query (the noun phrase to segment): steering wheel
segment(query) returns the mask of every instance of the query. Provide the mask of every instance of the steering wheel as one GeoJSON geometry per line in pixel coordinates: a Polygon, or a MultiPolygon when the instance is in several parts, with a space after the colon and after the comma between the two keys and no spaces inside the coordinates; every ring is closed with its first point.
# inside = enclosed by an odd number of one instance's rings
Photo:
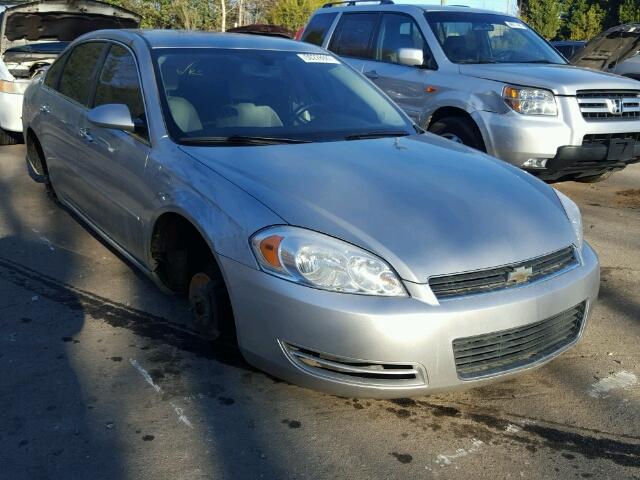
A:
{"type": "Polygon", "coordinates": [[[327,107],[321,103],[317,102],[313,102],[315,103],[310,103],[302,105],[292,112],[291,117],[294,122],[308,123],[310,120],[303,119],[302,116],[304,113],[313,109],[318,108],[322,110],[327,110],[327,107]]]}
{"type": "Polygon", "coordinates": [[[510,61],[517,52],[513,50],[504,50],[494,55],[494,59],[501,61],[507,62],[510,61]]]}

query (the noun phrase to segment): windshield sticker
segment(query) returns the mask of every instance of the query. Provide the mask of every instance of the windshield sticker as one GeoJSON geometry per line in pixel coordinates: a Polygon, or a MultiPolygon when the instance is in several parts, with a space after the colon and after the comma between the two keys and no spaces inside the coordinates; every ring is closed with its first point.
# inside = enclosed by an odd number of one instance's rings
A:
{"type": "Polygon", "coordinates": [[[306,63],[319,63],[338,64],[340,63],[337,59],[330,55],[322,54],[297,54],[298,57],[302,59],[306,63]]]}
{"type": "Polygon", "coordinates": [[[509,21],[505,21],[505,24],[509,27],[519,29],[524,29],[528,28],[523,24],[518,22],[509,21]]]}

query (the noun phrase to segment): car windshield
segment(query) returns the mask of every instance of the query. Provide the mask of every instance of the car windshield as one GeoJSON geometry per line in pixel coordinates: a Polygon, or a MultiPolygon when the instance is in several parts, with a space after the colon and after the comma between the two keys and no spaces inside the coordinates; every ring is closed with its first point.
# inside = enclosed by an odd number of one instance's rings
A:
{"type": "Polygon", "coordinates": [[[465,12],[428,12],[426,17],[439,43],[449,60],[458,64],[507,63],[535,63],[566,64],[565,60],[541,37],[524,23],[513,17],[496,14],[465,12]]]}
{"type": "Polygon", "coordinates": [[[154,50],[156,72],[162,97],[163,111],[170,136],[179,143],[196,144],[231,144],[291,143],[409,135],[416,132],[410,120],[386,98],[358,74],[331,55],[267,50],[202,48],[193,49],[170,48],[154,50]]]}

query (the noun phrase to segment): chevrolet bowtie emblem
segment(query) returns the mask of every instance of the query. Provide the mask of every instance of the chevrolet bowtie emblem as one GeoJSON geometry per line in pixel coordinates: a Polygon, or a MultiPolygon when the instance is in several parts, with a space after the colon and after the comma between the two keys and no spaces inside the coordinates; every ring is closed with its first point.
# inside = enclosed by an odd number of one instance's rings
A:
{"type": "Polygon", "coordinates": [[[517,267],[508,273],[507,281],[510,283],[514,283],[516,284],[523,283],[529,280],[533,273],[532,267],[517,267]]]}

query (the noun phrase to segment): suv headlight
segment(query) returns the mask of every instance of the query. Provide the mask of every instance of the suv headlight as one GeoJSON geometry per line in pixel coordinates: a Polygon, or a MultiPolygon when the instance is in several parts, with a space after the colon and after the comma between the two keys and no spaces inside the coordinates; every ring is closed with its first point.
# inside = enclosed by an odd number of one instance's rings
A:
{"type": "Polygon", "coordinates": [[[24,94],[28,85],[28,82],[17,82],[5,80],[0,80],[0,92],[12,94],[24,94]]]}
{"type": "Polygon", "coordinates": [[[253,235],[250,241],[255,255],[262,270],[287,280],[312,287],[336,292],[388,296],[407,296],[406,291],[399,278],[388,263],[365,250],[333,237],[299,227],[275,226],[260,231],[253,235]]]}
{"type": "Polygon", "coordinates": [[[582,250],[583,242],[583,228],[581,214],[578,206],[568,196],[557,190],[555,190],[558,197],[562,204],[576,236],[576,244],[579,250],[582,250]]]}
{"type": "Polygon", "coordinates": [[[542,89],[530,88],[523,88],[510,86],[506,86],[503,90],[503,97],[506,103],[515,111],[524,115],[544,115],[553,116],[557,115],[557,107],[554,94],[550,91],[542,89]]]}

